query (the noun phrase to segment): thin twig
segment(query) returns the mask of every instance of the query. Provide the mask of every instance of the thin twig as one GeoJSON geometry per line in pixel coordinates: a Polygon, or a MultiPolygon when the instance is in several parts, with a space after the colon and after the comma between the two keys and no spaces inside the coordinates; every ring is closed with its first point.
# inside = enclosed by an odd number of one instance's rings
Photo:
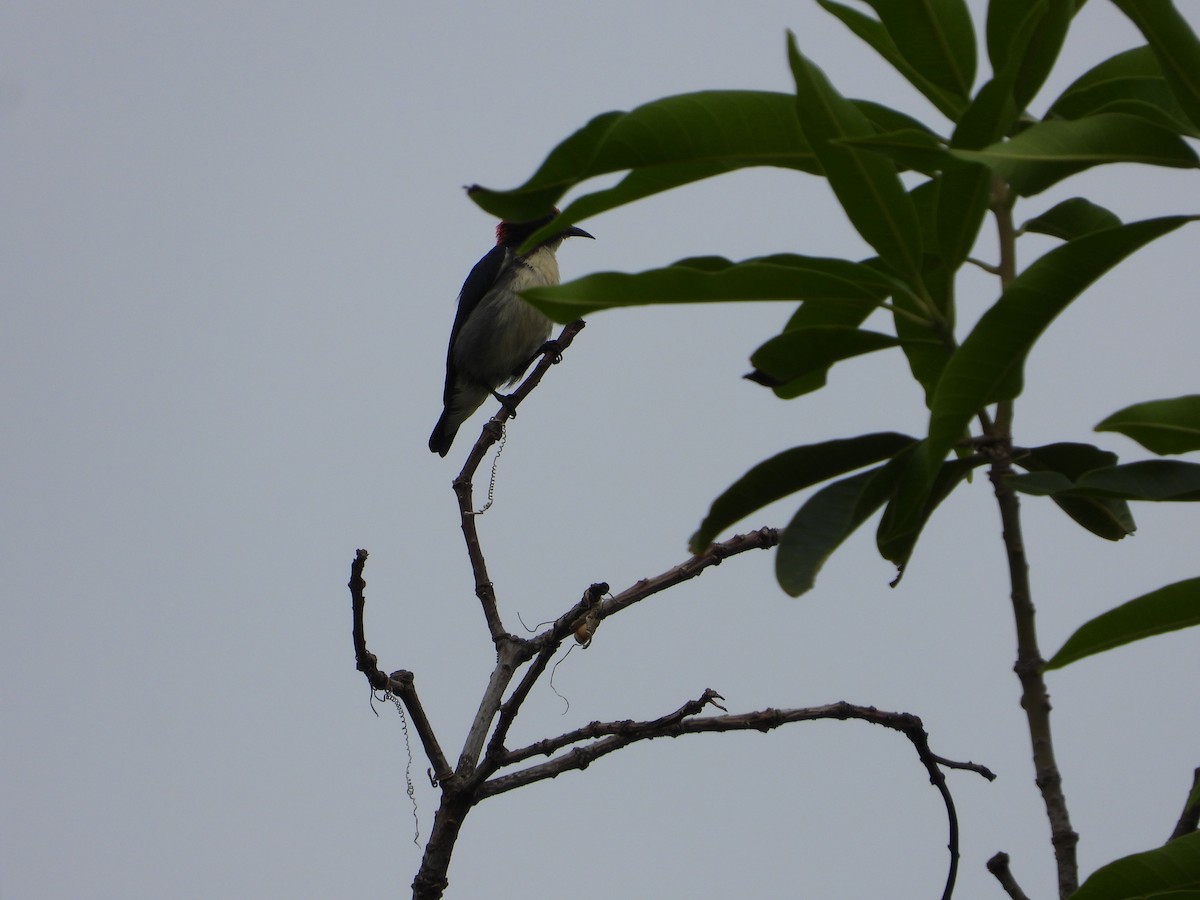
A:
{"type": "Polygon", "coordinates": [[[485,426],[453,484],[459,507],[462,529],[475,580],[476,594],[480,601],[491,638],[497,643],[509,637],[501,619],[493,585],[489,578],[477,531],[472,479],[489,448],[501,438],[504,423],[515,416],[516,408],[540,382],[550,367],[560,360],[562,355],[585,324],[581,319],[566,326],[555,341],[548,343],[541,359],[517,389],[507,397],[500,410],[485,426]]]}
{"type": "MultiPolygon", "coordinates": [[[[930,751],[927,734],[919,718],[911,714],[891,712],[840,702],[818,707],[791,709],[767,709],[744,714],[695,717],[708,705],[720,706],[720,695],[709,688],[696,700],[690,701],[668,715],[649,721],[594,722],[579,729],[512,751],[504,756],[503,764],[513,764],[538,755],[549,755],[585,740],[592,741],[549,760],[514,773],[493,778],[482,784],[476,797],[480,800],[572,771],[586,769],[594,760],[639,741],[709,732],[754,731],[767,732],[784,724],[821,719],[857,719],[900,731],[911,741],[946,807],[949,833],[948,847],[951,860],[942,900],[950,900],[955,882],[959,857],[957,817],[952,798],[939,767],[940,758],[930,751]]],[[[955,764],[955,767],[985,773],[986,768],[973,764],[955,764]]]]}
{"type": "Polygon", "coordinates": [[[999,852],[989,859],[986,865],[988,870],[995,877],[1012,900],[1030,900],[1017,883],[1009,868],[1010,857],[1006,852],[999,852]]]}

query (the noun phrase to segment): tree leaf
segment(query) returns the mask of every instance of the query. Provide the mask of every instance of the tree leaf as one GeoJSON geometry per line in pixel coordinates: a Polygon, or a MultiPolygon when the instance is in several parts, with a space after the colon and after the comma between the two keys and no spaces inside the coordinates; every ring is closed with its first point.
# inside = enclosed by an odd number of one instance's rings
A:
{"type": "Polygon", "coordinates": [[[822,7],[840,20],[857,36],[869,45],[932,103],[942,113],[950,119],[956,119],[966,105],[964,97],[952,91],[942,89],[907,61],[881,22],[853,8],[828,0],[817,0],[822,7]]]}
{"type": "Polygon", "coordinates": [[[1064,240],[1071,240],[1089,233],[1119,226],[1122,222],[1114,213],[1083,198],[1076,197],[1061,202],[1040,215],[1029,220],[1021,227],[1023,231],[1044,234],[1064,240]]]}
{"type": "Polygon", "coordinates": [[[833,483],[816,492],[803,504],[782,534],[776,555],[776,576],[783,590],[792,596],[799,596],[812,588],[817,574],[827,559],[866,519],[878,509],[893,491],[901,457],[897,457],[887,464],[833,483]]]}
{"type": "Polygon", "coordinates": [[[1190,122],[1163,75],[1154,53],[1149,46],[1142,46],[1115,55],[1095,66],[1066,88],[1047,110],[1046,118],[1078,119],[1103,111],[1114,111],[1121,108],[1130,109],[1133,102],[1151,106],[1162,114],[1163,120],[1177,133],[1200,137],[1200,130],[1190,122]]]}
{"type": "MultiPolygon", "coordinates": [[[[522,185],[509,191],[495,191],[474,185],[469,194],[480,207],[499,217],[524,222],[547,212],[569,189],[590,178],[616,172],[636,170],[617,186],[591,196],[589,215],[675,186],[746,166],[777,166],[818,174],[821,169],[796,120],[794,95],[759,91],[707,91],[661,98],[627,112],[615,111],[597,116],[554,148],[533,176],[522,185]]],[[[579,220],[578,208],[569,218],[565,209],[557,227],[579,220]]]]}
{"type": "Polygon", "coordinates": [[[745,301],[865,301],[876,307],[892,290],[892,281],[866,265],[843,260],[780,254],[734,263],[719,257],[681,260],[668,267],[635,274],[614,272],[595,273],[565,284],[528,290],[522,295],[554,320],[566,323],[600,309],[652,304],[745,301]]]}
{"type": "Polygon", "coordinates": [[[962,0],[865,0],[875,11],[903,59],[926,80],[952,96],[964,99],[970,96],[975,77],[976,59],[974,29],[966,3],[962,0]]]}
{"type": "Polygon", "coordinates": [[[918,221],[912,203],[892,165],[878,155],[835,143],[841,139],[869,136],[875,132],[864,114],[837,92],[819,69],[800,54],[793,34],[789,33],[789,57],[797,89],[797,106],[801,126],[847,216],[860,234],[897,273],[919,286],[922,254],[918,221]]]}
{"type": "Polygon", "coordinates": [[[993,144],[981,150],[950,149],[952,153],[960,158],[983,163],[1011,184],[1018,193],[1027,196],[1035,194],[1076,173],[1101,164],[1128,162],[1183,168],[1197,168],[1200,164],[1195,152],[1176,134],[1141,117],[1122,113],[1103,113],[1075,120],[1050,120],[1033,125],[1010,140],[993,144]]]}
{"type": "Polygon", "coordinates": [[[1179,454],[1200,449],[1200,395],[1187,395],[1178,398],[1149,401],[1127,407],[1109,416],[1096,426],[1095,430],[1121,433],[1134,440],[1150,451],[1160,455],[1179,454]]]}
{"type": "Polygon", "coordinates": [[[1113,0],[1114,4],[1128,16],[1147,39],[1176,98],[1194,127],[1200,128],[1200,42],[1185,19],[1168,0],[1113,0]]]}
{"type": "Polygon", "coordinates": [[[762,507],[804,488],[893,456],[912,444],[915,438],[894,432],[882,432],[798,447],[781,453],[756,465],[713,501],[709,512],[689,542],[690,551],[698,554],[708,547],[719,533],[762,507]]]}
{"type": "Polygon", "coordinates": [[[1015,462],[1029,472],[1040,473],[1034,477],[1042,482],[1026,493],[1050,495],[1055,503],[1073,520],[1090,532],[1110,541],[1120,540],[1136,531],[1136,524],[1126,501],[1122,499],[1060,496],[1056,492],[1072,488],[1074,480],[1091,470],[1115,465],[1118,459],[1117,455],[1091,445],[1076,443],[1056,443],[1026,450],[1015,462]]]}
{"type": "Polygon", "coordinates": [[[1054,248],[1034,262],[1012,281],[999,300],[985,313],[948,362],[932,396],[929,438],[930,464],[938,463],[965,431],[970,419],[990,402],[1016,397],[1022,388],[1024,361],[1036,340],[1053,319],[1102,274],[1145,244],[1180,227],[1195,217],[1176,216],[1141,221],[1087,234],[1054,248]]]}
{"type": "Polygon", "coordinates": [[[1075,893],[1071,895],[1070,900],[1195,900],[1200,897],[1200,832],[1194,832],[1173,840],[1161,847],[1145,852],[1123,857],[1096,870],[1075,893]]]}
{"type": "Polygon", "coordinates": [[[1077,480],[1073,494],[1116,497],[1122,499],[1157,502],[1164,501],[1200,501],[1200,464],[1173,460],[1146,460],[1087,472],[1077,480]]]}
{"type": "Polygon", "coordinates": [[[787,383],[816,371],[827,371],[835,362],[899,345],[900,340],[890,335],[856,328],[817,326],[786,331],[761,345],[750,358],[757,370],[779,384],[787,383]]]}
{"type": "Polygon", "coordinates": [[[987,48],[994,70],[998,71],[1016,65],[1012,80],[1012,94],[1017,110],[1023,109],[1039,90],[1057,59],[1076,8],[1072,0],[1006,0],[989,4],[986,29],[987,48]],[[1036,18],[1036,25],[1027,44],[1016,39],[1027,21],[1036,18]]]}
{"type": "Polygon", "coordinates": [[[1091,470],[1073,479],[1063,473],[1046,471],[1009,476],[1008,481],[1013,488],[1024,493],[1057,496],[1107,498],[1152,502],[1175,501],[1187,502],[1200,500],[1200,464],[1166,460],[1148,460],[1091,470]]]}
{"type": "Polygon", "coordinates": [[[924,526],[937,508],[974,469],[986,463],[983,459],[964,458],[949,460],[943,463],[933,481],[923,504],[917,527],[899,533],[891,527],[891,504],[885,509],[877,534],[877,546],[881,556],[897,566],[898,574],[891,586],[896,587],[906,569],[924,526]]]}
{"type": "Polygon", "coordinates": [[[1157,635],[1200,624],[1200,578],[1191,578],[1161,588],[1127,602],[1094,618],[1078,628],[1044,667],[1047,669],[1058,669],[1085,657],[1157,635]]]}

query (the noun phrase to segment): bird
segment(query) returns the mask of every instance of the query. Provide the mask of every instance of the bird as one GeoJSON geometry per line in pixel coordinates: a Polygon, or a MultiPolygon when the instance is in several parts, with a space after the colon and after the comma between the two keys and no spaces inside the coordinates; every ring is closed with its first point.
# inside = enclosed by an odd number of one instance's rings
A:
{"type": "Polygon", "coordinates": [[[475,264],[462,287],[448,345],[442,413],[429,439],[429,450],[445,457],[460,427],[491,395],[505,401],[495,390],[516,381],[537,355],[551,334],[552,321],[518,294],[532,287],[558,285],[560,278],[555,252],[567,237],[595,237],[580,227],[570,226],[554,234],[523,255],[517,252],[523,242],[557,216],[558,211],[528,222],[501,221],[496,227],[496,245],[475,264]]]}

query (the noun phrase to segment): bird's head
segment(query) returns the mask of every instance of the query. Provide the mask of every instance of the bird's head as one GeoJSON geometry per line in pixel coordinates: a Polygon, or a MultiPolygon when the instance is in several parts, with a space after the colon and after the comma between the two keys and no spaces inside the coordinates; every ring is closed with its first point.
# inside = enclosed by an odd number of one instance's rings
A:
{"type": "MultiPolygon", "coordinates": [[[[520,246],[534,233],[551,222],[560,213],[556,208],[553,212],[537,219],[526,222],[516,222],[502,221],[496,227],[496,244],[515,249],[520,246]]],[[[594,239],[593,235],[578,226],[570,226],[544,240],[540,246],[548,246],[555,250],[567,237],[576,236],[594,239]]]]}

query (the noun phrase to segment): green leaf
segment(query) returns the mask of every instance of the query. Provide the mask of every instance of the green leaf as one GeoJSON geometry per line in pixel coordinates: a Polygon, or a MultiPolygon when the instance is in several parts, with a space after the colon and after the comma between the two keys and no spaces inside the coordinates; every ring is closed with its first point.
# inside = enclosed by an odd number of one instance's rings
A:
{"type": "Polygon", "coordinates": [[[1071,20],[1076,10],[1073,0],[1005,0],[988,4],[987,44],[994,71],[998,71],[1016,65],[1012,83],[1012,94],[1017,109],[1023,109],[1041,87],[1057,59],[1071,20]],[[1027,44],[1015,38],[1030,19],[1036,19],[1036,25],[1027,44]]]}
{"type": "Polygon", "coordinates": [[[915,284],[920,284],[922,251],[917,217],[911,201],[892,165],[881,156],[835,143],[841,139],[863,137],[874,133],[872,126],[860,110],[836,92],[819,69],[800,54],[793,34],[789,33],[789,57],[797,88],[797,107],[802,128],[846,214],[860,234],[892,268],[915,284]]]}
{"type": "Polygon", "coordinates": [[[1023,231],[1045,234],[1064,240],[1071,240],[1089,233],[1119,226],[1122,222],[1114,213],[1083,198],[1078,197],[1062,201],[1040,215],[1027,221],[1022,227],[1023,231]]]}
{"type": "Polygon", "coordinates": [[[1136,441],[1150,451],[1160,455],[1179,454],[1200,449],[1200,395],[1187,395],[1178,398],[1150,401],[1129,406],[1109,416],[1096,426],[1095,431],[1118,432],[1136,441]]]}
{"type": "Polygon", "coordinates": [[[1200,832],[1194,832],[1176,839],[1159,848],[1119,859],[1102,867],[1092,874],[1079,889],[1071,895],[1070,900],[1179,900],[1194,900],[1200,896],[1200,832]]]}
{"type": "Polygon", "coordinates": [[[1087,530],[1106,540],[1120,540],[1136,531],[1136,525],[1127,502],[1121,499],[1063,496],[1056,496],[1057,492],[1071,490],[1074,480],[1091,470],[1115,465],[1118,459],[1117,455],[1090,445],[1075,443],[1056,443],[1026,450],[1015,462],[1023,468],[1035,474],[1026,493],[1050,495],[1056,504],[1072,519],[1087,530]]]}
{"type": "Polygon", "coordinates": [[[827,371],[835,362],[899,345],[901,341],[890,335],[854,328],[819,326],[787,331],[771,339],[758,348],[750,359],[755,368],[776,383],[783,384],[817,371],[827,371]]]}
{"type": "Polygon", "coordinates": [[[829,485],[812,495],[798,511],[782,534],[776,555],[776,576],[783,590],[792,596],[799,596],[812,588],[817,574],[831,554],[872,514],[881,506],[894,489],[899,470],[898,457],[883,466],[857,474],[829,485]]]}
{"type": "Polygon", "coordinates": [[[912,437],[892,432],[881,432],[793,448],[756,465],[714,500],[709,512],[689,542],[692,553],[702,553],[721,531],[767,505],[804,488],[893,456],[914,442],[912,437]]]}
{"type": "Polygon", "coordinates": [[[1178,133],[1200,137],[1200,130],[1190,122],[1166,81],[1154,53],[1149,46],[1142,46],[1113,56],[1094,67],[1075,81],[1056,99],[1047,112],[1046,118],[1078,119],[1103,111],[1135,108],[1130,104],[1137,103],[1148,105],[1161,113],[1161,120],[1178,133]]]}
{"type": "Polygon", "coordinates": [[[1046,670],[1061,668],[1085,657],[1157,635],[1200,624],[1200,578],[1191,578],[1161,588],[1127,602],[1092,619],[1076,630],[1045,666],[1046,670]]]}
{"type": "Polygon", "coordinates": [[[948,362],[932,396],[929,438],[930,464],[937,464],[965,432],[970,420],[989,403],[1018,396],[1022,387],[1024,361],[1035,342],[1052,320],[1101,275],[1141,247],[1189,222],[1193,217],[1174,216],[1141,221],[1087,234],[1063,244],[1040,257],[1012,281],[999,300],[985,313],[948,362]]]}
{"type": "Polygon", "coordinates": [[[600,309],[652,304],[744,301],[864,301],[876,307],[892,289],[892,281],[866,265],[843,260],[780,254],[736,263],[717,257],[681,260],[668,267],[635,274],[612,272],[595,273],[565,284],[528,290],[523,296],[556,321],[568,322],[600,309]]]}
{"type": "Polygon", "coordinates": [[[933,481],[921,509],[917,527],[899,533],[891,527],[892,505],[885,509],[877,534],[877,546],[881,556],[897,566],[898,574],[891,586],[896,587],[906,568],[924,526],[937,508],[974,469],[987,463],[985,459],[964,458],[950,460],[943,463],[933,481]]]}
{"type": "Polygon", "coordinates": [[[905,61],[925,79],[953,97],[965,99],[970,95],[975,76],[976,58],[974,29],[966,3],[962,0],[864,0],[874,9],[892,41],[905,61]]]}
{"type": "Polygon", "coordinates": [[[1177,100],[1193,125],[1200,128],[1200,42],[1186,20],[1168,0],[1113,0],[1114,4],[1132,20],[1148,41],[1177,100]]]}
{"type": "Polygon", "coordinates": [[[1183,168],[1197,168],[1200,164],[1195,152],[1176,134],[1143,118],[1122,113],[1103,113],[1076,120],[1052,120],[1033,125],[1010,140],[993,144],[981,150],[953,149],[949,151],[960,158],[983,163],[1011,184],[1018,193],[1029,197],[1076,173],[1101,164],[1128,162],[1183,168]]]}
{"type": "Polygon", "coordinates": [[[1014,489],[1030,494],[1077,497],[1110,498],[1151,502],[1200,500],[1200,464],[1163,460],[1147,460],[1089,471],[1074,479],[1057,472],[1036,472],[1026,475],[1009,476],[1008,482],[1014,489]]]}
{"type": "Polygon", "coordinates": [[[1108,496],[1131,500],[1158,502],[1163,501],[1200,501],[1200,464],[1169,460],[1146,460],[1085,473],[1076,482],[1075,493],[1097,496],[1108,496]]]}
{"type": "Polygon", "coordinates": [[[931,102],[947,118],[956,119],[966,105],[964,97],[941,88],[908,62],[881,22],[850,7],[828,0],[817,0],[822,7],[840,20],[857,36],[870,46],[931,102]]]}
{"type": "Polygon", "coordinates": [[[867,135],[839,140],[838,144],[868,150],[889,158],[903,167],[929,175],[935,174],[943,170],[965,168],[967,164],[950,154],[942,141],[928,131],[909,128],[898,131],[867,135]]]}
{"type": "MultiPolygon", "coordinates": [[[[510,191],[496,191],[477,186],[470,188],[471,199],[490,213],[514,221],[527,221],[545,213],[571,188],[592,177],[635,169],[620,185],[590,196],[590,214],[692,181],[746,166],[777,166],[817,174],[821,169],[796,120],[794,95],[757,91],[707,91],[662,98],[627,112],[616,111],[599,115],[556,147],[526,183],[510,191]]],[[[579,220],[579,216],[565,210],[558,226],[579,220]]]]}

